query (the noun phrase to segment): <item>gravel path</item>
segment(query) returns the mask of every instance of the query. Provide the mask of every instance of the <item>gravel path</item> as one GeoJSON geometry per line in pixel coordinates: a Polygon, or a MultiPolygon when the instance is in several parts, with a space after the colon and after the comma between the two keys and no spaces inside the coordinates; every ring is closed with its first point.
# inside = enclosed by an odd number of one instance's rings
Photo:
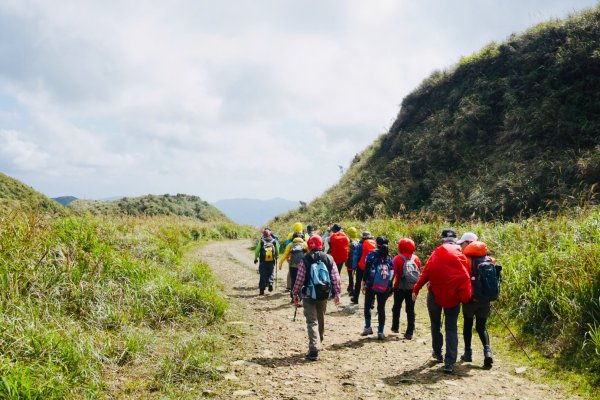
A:
{"type": "MultiPolygon", "coordinates": [[[[502,354],[495,354],[494,369],[485,371],[481,367],[483,358],[481,349],[477,348],[478,338],[475,332],[473,338],[474,345],[473,363],[457,363],[453,375],[444,374],[441,369],[443,365],[432,361],[428,318],[423,295],[418,297],[416,331],[412,340],[402,339],[402,333],[405,328],[405,313],[402,309],[400,335],[390,332],[392,298],[387,303],[386,339],[380,342],[374,337],[359,337],[363,326],[362,305],[352,306],[345,293],[338,308],[330,301],[325,319],[325,334],[324,347],[317,362],[306,361],[303,356],[307,350],[307,336],[302,308],[298,309],[297,319],[293,321],[294,309],[290,303],[289,293],[285,292],[286,265],[279,273],[277,289],[265,296],[258,296],[258,275],[255,269],[249,240],[210,243],[199,248],[197,256],[209,264],[218,278],[223,282],[239,318],[228,323],[246,326],[246,333],[242,339],[244,358],[233,362],[224,377],[232,381],[231,398],[265,399],[486,399],[558,399],[571,398],[558,383],[552,386],[537,384],[516,372],[517,365],[508,362],[502,354]]],[[[347,287],[347,277],[342,270],[342,288],[347,287]]],[[[535,373],[530,366],[525,374],[535,373]]],[[[463,344],[459,343],[459,355],[463,344]]]]}

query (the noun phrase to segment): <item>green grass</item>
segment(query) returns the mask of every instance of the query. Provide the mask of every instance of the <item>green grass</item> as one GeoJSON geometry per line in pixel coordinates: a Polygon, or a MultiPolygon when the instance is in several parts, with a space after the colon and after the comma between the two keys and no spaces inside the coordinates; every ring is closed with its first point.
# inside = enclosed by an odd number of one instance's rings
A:
{"type": "Polygon", "coordinates": [[[176,218],[100,218],[92,216],[52,218],[42,214],[14,211],[0,216],[0,388],[0,399],[40,399],[99,398],[120,393],[123,389],[112,381],[126,376],[135,393],[150,397],[157,393],[176,397],[182,386],[215,378],[209,356],[222,338],[218,333],[228,304],[206,264],[185,259],[185,250],[199,241],[248,236],[250,232],[245,228],[226,223],[201,223],[197,220],[176,218]]]}

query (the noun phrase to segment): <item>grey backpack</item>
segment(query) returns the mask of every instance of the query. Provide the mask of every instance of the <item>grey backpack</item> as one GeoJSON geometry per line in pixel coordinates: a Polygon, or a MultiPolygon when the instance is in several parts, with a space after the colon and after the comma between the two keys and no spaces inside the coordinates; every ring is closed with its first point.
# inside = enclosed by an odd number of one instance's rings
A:
{"type": "Polygon", "coordinates": [[[415,261],[416,256],[413,254],[410,259],[406,257],[401,254],[400,255],[404,261],[403,271],[403,275],[399,279],[399,289],[408,290],[412,290],[415,284],[418,280],[420,276],[421,272],[418,266],[415,261]]]}

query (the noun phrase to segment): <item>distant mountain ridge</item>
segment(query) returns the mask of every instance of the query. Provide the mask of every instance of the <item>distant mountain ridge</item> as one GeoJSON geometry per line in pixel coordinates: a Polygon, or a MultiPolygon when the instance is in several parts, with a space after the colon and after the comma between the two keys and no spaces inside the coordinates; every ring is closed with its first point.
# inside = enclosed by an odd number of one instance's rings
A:
{"type": "Polygon", "coordinates": [[[298,201],[292,201],[281,198],[276,198],[265,200],[245,198],[230,199],[220,200],[212,203],[215,207],[223,212],[235,222],[239,224],[249,225],[260,227],[275,216],[296,208],[300,205],[298,201]]]}
{"type": "Polygon", "coordinates": [[[76,197],[72,196],[59,196],[61,197],[50,198],[53,200],[63,205],[63,206],[67,206],[71,203],[76,200],[78,200],[76,197]]]}

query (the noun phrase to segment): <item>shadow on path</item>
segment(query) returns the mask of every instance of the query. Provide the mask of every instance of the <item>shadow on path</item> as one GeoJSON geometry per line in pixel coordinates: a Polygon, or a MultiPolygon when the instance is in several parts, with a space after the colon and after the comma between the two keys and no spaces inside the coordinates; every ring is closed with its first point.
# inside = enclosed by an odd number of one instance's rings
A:
{"type": "Polygon", "coordinates": [[[394,386],[406,384],[408,385],[421,384],[428,384],[435,383],[442,380],[451,381],[461,380],[470,376],[469,370],[470,368],[465,365],[459,364],[454,364],[454,373],[450,374],[444,373],[442,369],[444,364],[433,360],[429,360],[423,364],[412,369],[407,370],[397,375],[383,378],[383,382],[389,385],[394,386]]]}

